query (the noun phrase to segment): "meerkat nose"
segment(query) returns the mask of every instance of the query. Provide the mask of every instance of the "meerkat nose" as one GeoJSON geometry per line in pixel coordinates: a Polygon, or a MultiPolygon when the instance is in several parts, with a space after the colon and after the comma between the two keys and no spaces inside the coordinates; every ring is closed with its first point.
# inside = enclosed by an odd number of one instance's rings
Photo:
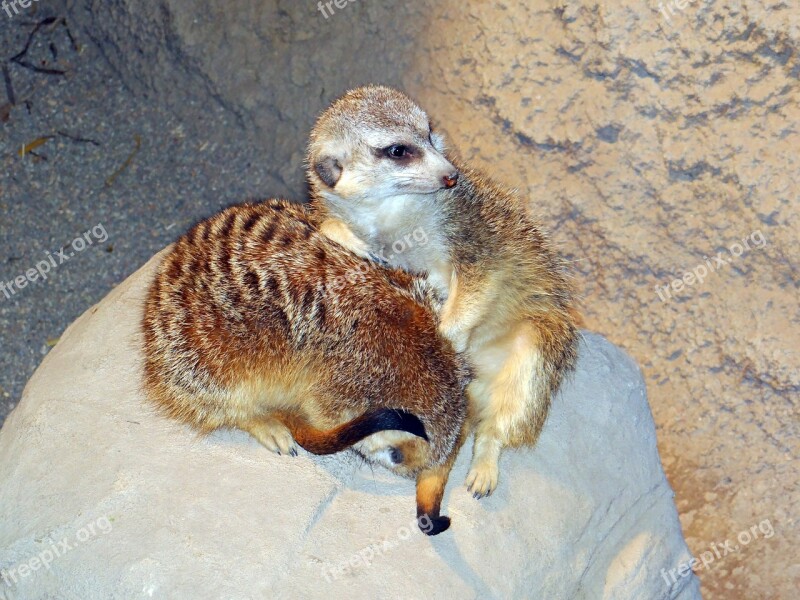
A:
{"type": "Polygon", "coordinates": [[[452,188],[456,185],[459,175],[460,174],[456,171],[451,174],[443,177],[443,182],[444,186],[448,189],[452,188]]]}

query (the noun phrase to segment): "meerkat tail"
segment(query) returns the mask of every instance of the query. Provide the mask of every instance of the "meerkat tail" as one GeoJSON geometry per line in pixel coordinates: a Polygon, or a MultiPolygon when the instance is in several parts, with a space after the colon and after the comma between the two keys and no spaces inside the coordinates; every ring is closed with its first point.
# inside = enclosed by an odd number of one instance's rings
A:
{"type": "Polygon", "coordinates": [[[416,487],[417,511],[417,519],[420,529],[427,535],[431,536],[436,535],[448,529],[450,525],[450,518],[440,514],[442,501],[450,470],[452,465],[441,465],[433,468],[424,470],[418,477],[416,487]]]}
{"type": "Polygon", "coordinates": [[[403,431],[429,441],[423,424],[418,417],[404,410],[388,409],[380,409],[368,412],[348,422],[329,430],[320,430],[314,427],[306,420],[296,414],[283,412],[274,414],[275,418],[283,423],[291,432],[296,442],[307,451],[319,455],[333,454],[347,449],[368,436],[378,432],[392,430],[403,431]]]}

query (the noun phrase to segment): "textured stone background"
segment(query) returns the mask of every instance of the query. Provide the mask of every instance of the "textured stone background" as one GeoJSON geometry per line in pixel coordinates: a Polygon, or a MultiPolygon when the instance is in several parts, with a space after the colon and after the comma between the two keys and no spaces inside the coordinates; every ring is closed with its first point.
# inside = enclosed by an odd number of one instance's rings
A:
{"type": "Polygon", "coordinates": [[[324,19],[313,1],[79,1],[69,3],[70,20],[95,42],[133,94],[161,101],[191,124],[219,107],[234,117],[227,144],[252,144],[261,151],[253,158],[276,183],[263,194],[302,196],[301,162],[305,137],[317,111],[346,88],[373,80],[402,86],[429,110],[464,157],[527,194],[574,262],[588,326],[626,348],[644,366],[662,454],[690,547],[697,556],[729,539],[736,550],[699,572],[706,598],[791,598],[800,584],[797,556],[799,489],[798,400],[800,396],[798,284],[800,68],[800,10],[786,2],[696,0],[680,9],[668,1],[661,13],[657,2],[482,2],[475,0],[355,1],[324,19]],[[655,290],[721,252],[731,263],[662,303],[655,290]],[[768,242],[734,259],[727,249],[758,230],[768,242]],[[740,545],[737,535],[768,519],[776,535],[740,545]]]}

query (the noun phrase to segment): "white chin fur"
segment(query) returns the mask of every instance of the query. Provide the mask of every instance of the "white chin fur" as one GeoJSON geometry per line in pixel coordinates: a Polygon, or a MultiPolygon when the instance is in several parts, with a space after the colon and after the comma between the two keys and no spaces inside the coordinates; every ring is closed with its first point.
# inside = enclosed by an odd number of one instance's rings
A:
{"type": "Polygon", "coordinates": [[[392,462],[390,455],[391,454],[389,449],[384,449],[379,451],[371,453],[368,456],[370,461],[374,463],[382,466],[390,470],[398,466],[392,462]]]}

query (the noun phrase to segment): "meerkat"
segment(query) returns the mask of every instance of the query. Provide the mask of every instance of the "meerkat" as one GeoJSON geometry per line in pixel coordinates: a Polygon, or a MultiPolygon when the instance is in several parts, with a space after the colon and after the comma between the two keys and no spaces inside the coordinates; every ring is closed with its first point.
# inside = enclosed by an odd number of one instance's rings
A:
{"type": "Polygon", "coordinates": [[[535,445],[548,413],[552,397],[576,362],[577,314],[566,262],[558,255],[538,221],[530,215],[519,195],[454,160],[446,150],[443,137],[433,130],[428,115],[404,93],[386,87],[370,86],[349,91],[320,115],[312,131],[306,159],[312,209],[319,215],[321,231],[363,257],[385,257],[384,249],[416,230],[424,230],[428,241],[423,248],[410,246],[386,260],[390,266],[425,274],[444,299],[438,328],[461,351],[466,351],[476,375],[468,389],[470,430],[474,432],[474,451],[466,485],[477,499],[488,495],[497,488],[502,448],[535,445]]]}
{"type": "Polygon", "coordinates": [[[144,381],[147,397],[169,415],[205,433],[223,427],[243,429],[271,451],[296,456],[295,442],[314,454],[330,454],[352,446],[364,458],[417,481],[417,509],[421,530],[432,536],[448,528],[450,520],[440,514],[441,501],[466,418],[466,388],[470,375],[468,364],[438,332],[436,295],[424,280],[400,270],[386,269],[359,257],[320,233],[304,207],[280,199],[231,207],[197,225],[179,239],[161,263],[147,298],[143,318],[145,366],[144,381]]]}

